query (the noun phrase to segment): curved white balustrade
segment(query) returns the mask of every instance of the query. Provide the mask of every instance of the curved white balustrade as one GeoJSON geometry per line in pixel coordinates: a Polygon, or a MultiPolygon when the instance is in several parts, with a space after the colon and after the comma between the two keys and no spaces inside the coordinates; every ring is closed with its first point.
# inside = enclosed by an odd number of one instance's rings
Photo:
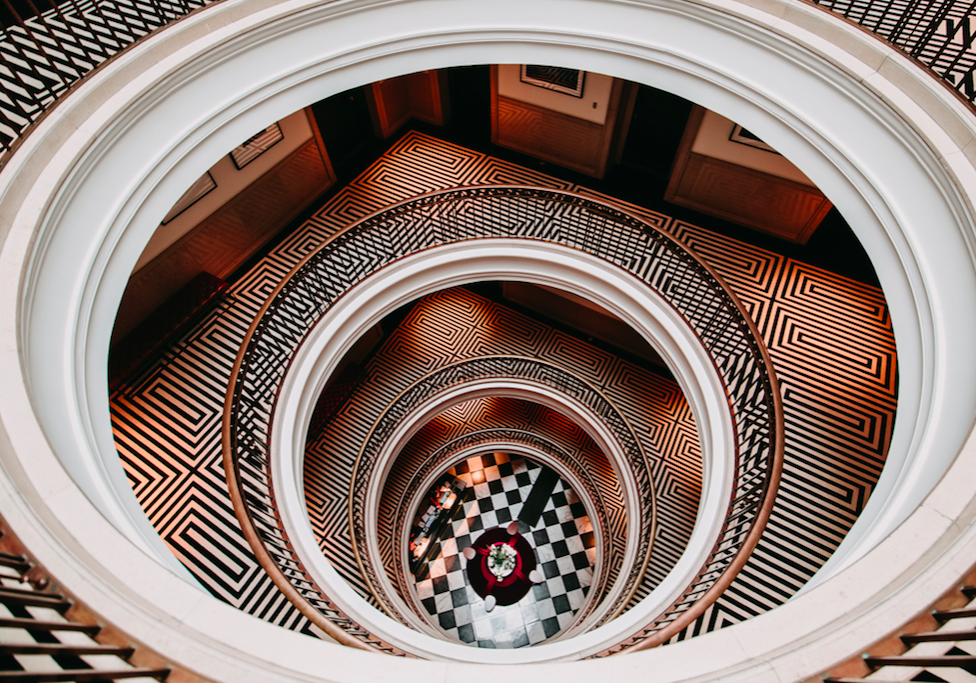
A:
{"type": "MultiPolygon", "coordinates": [[[[114,316],[130,271],[162,216],[196,177],[252,132],[321,97],[390,76],[451,65],[508,62],[558,64],[618,76],[674,92],[747,126],[789,157],[840,208],[872,258],[889,302],[898,346],[900,373],[899,413],[887,465],[874,495],[845,542],[802,597],[748,622],[659,650],[595,662],[512,669],[507,677],[615,678],[704,679],[783,681],[803,679],[862,648],[922,609],[976,561],[972,481],[976,478],[976,450],[967,441],[976,410],[976,272],[972,256],[976,126],[971,112],[931,77],[870,36],[798,1],[768,0],[759,7],[730,0],[501,0],[286,2],[226,0],[133,47],[97,72],[45,118],[0,174],[0,338],[1,500],[8,523],[55,576],[111,622],[175,660],[217,681],[361,680],[363,673],[404,681],[462,677],[472,681],[498,677],[489,667],[398,660],[334,647],[261,623],[192,588],[138,509],[115,455],[107,408],[106,354],[114,316]]],[[[588,634],[574,640],[573,658],[591,651],[588,634]]]]}

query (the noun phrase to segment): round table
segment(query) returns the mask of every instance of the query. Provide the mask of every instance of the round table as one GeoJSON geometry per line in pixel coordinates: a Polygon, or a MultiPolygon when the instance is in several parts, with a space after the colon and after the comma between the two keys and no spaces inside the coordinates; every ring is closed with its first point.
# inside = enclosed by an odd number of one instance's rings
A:
{"type": "Polygon", "coordinates": [[[483,598],[490,594],[494,596],[498,605],[509,605],[519,601],[533,585],[527,576],[536,568],[537,564],[534,550],[526,538],[520,534],[510,535],[506,529],[500,527],[486,531],[471,544],[477,553],[476,557],[467,563],[467,573],[469,584],[483,598]],[[502,543],[512,546],[518,555],[516,569],[506,577],[499,579],[488,570],[487,561],[489,548],[498,543],[502,543]]]}

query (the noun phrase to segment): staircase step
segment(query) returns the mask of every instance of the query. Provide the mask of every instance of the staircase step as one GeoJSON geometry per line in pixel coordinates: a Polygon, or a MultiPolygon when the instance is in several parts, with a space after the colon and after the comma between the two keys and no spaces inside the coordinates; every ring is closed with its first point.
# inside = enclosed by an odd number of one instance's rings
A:
{"type": "Polygon", "coordinates": [[[965,596],[971,600],[976,598],[976,586],[966,586],[961,589],[961,591],[965,596]]]}
{"type": "Polygon", "coordinates": [[[163,681],[169,674],[169,669],[133,668],[131,669],[109,670],[91,669],[67,670],[48,672],[0,671],[0,683],[51,683],[73,681],[80,683],[91,683],[100,681],[142,677],[156,678],[163,681]]]}
{"type": "Polygon", "coordinates": [[[976,640],[976,630],[965,630],[967,631],[927,632],[902,635],[901,638],[905,644],[913,644],[923,642],[948,642],[976,640]]]}
{"type": "Polygon", "coordinates": [[[961,608],[936,611],[931,614],[936,619],[943,622],[953,619],[959,618],[976,617],[976,608],[965,608],[961,608]]]}
{"type": "Polygon", "coordinates": [[[70,622],[61,622],[37,620],[29,618],[0,617],[0,627],[21,628],[30,630],[47,631],[79,631],[94,635],[100,631],[101,627],[94,625],[89,625],[70,622]]]}
{"type": "Polygon", "coordinates": [[[900,655],[900,656],[868,656],[864,660],[868,667],[877,668],[888,666],[946,667],[955,667],[970,670],[976,670],[976,656],[968,655],[917,656],[900,655]]]}
{"type": "Polygon", "coordinates": [[[57,643],[26,643],[8,644],[0,643],[0,654],[34,654],[57,655],[63,654],[84,655],[116,655],[126,659],[132,655],[134,648],[108,645],[81,645],[57,643]]]}
{"type": "Polygon", "coordinates": [[[39,606],[48,607],[62,611],[67,610],[72,604],[61,595],[54,594],[42,593],[30,590],[6,587],[0,587],[0,603],[10,605],[39,606]]]}

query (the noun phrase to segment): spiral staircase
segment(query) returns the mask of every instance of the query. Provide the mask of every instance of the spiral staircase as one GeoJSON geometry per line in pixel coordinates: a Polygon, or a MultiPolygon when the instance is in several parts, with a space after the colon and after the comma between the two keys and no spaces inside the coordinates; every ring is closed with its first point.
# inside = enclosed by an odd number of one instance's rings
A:
{"type": "MultiPolygon", "coordinates": [[[[970,291],[946,234],[967,224],[965,179],[940,192],[958,222],[937,221],[928,245],[944,257],[941,274],[922,256],[904,278],[914,286],[919,342],[906,333],[906,287],[869,288],[599,193],[416,133],[402,139],[234,284],[215,311],[188,328],[160,362],[126,378],[109,396],[114,447],[104,460],[108,424],[91,417],[104,412],[106,300],[142,244],[127,227],[148,224],[181,182],[162,175],[146,182],[139,207],[91,199],[68,212],[39,207],[51,177],[34,160],[56,148],[46,132],[66,118],[73,135],[121,135],[175,113],[161,105],[95,126],[74,103],[98,87],[123,100],[131,57],[185,76],[196,68],[179,45],[162,47],[168,36],[229,46],[239,33],[261,43],[265,26],[311,26],[320,7],[260,8],[229,32],[206,21],[240,9],[229,0],[209,6],[62,3],[44,11],[8,6],[14,21],[3,33],[4,199],[10,203],[8,247],[28,254],[23,272],[7,251],[17,324],[7,325],[15,366],[30,369],[0,409],[10,434],[4,487],[6,539],[0,678],[11,680],[224,679],[232,669],[307,679],[324,652],[339,652],[327,677],[344,680],[366,669],[425,678],[429,659],[478,677],[466,664],[535,664],[576,675],[654,660],[668,678],[708,679],[713,661],[728,675],[785,680],[965,680],[974,671],[967,482],[967,396],[953,383],[965,379],[966,312],[947,322],[933,302],[970,291]],[[553,470],[563,497],[590,540],[577,552],[586,581],[565,619],[507,653],[493,653],[466,636],[410,564],[410,527],[434,483],[446,474],[475,491],[448,526],[455,532],[487,509],[480,500],[514,491],[472,478],[479,458],[485,469],[511,463],[528,487],[486,518],[499,525],[516,518],[538,471],[553,470]],[[476,283],[524,282],[579,295],[638,332],[666,368],[649,367],[487,296],[476,283]],[[101,246],[87,251],[50,225],[70,221],[107,206],[123,230],[97,232],[101,246]],[[70,280],[71,251],[93,255],[75,295],[60,297],[52,272],[70,280]],[[382,337],[348,380],[354,347],[377,326],[382,337]],[[825,620],[846,590],[864,596],[875,572],[882,597],[854,597],[843,615],[825,620]],[[113,585],[88,572],[111,555],[128,579],[113,585]],[[57,347],[58,325],[75,325],[73,353],[57,347]],[[78,400],[83,417],[50,422],[64,403],[78,400]],[[65,450],[91,442],[95,459],[71,461],[65,450]],[[747,644],[750,631],[777,645],[767,652],[747,644]],[[791,655],[792,646],[824,645],[820,656],[791,655]],[[764,630],[786,614],[803,615],[776,633],[764,630]],[[713,655],[687,662],[681,653],[717,646],[713,655]],[[37,215],[51,220],[36,235],[25,227],[37,215]],[[205,637],[173,639],[182,624],[205,637]],[[35,463],[19,456],[30,443],[41,454],[35,463]],[[235,623],[225,634],[206,625],[235,623]],[[269,24],[262,11],[286,13],[269,24]],[[79,304],[85,315],[59,314],[79,304]],[[63,362],[85,369],[61,374],[63,362]]],[[[915,97],[972,124],[971,9],[948,3],[937,6],[832,6],[927,65],[915,97]]],[[[802,6],[764,35],[775,41],[798,16],[842,46],[873,39],[817,8],[802,6]]],[[[175,145],[183,151],[152,167],[176,167],[229,136],[216,125],[175,145]]],[[[63,137],[89,168],[118,166],[124,157],[63,137]]],[[[569,584],[527,524],[549,593],[569,584]]],[[[719,27],[761,20],[740,8],[694,6],[719,27]]],[[[77,202],[98,180],[94,171],[48,193],[51,201],[77,202]]],[[[462,577],[461,545],[447,533],[433,557],[462,577]]],[[[894,221],[917,227],[908,193],[895,198],[881,181],[894,221]]],[[[943,171],[920,160],[918,178],[957,172],[967,155],[945,153],[943,171]]],[[[920,131],[934,148],[951,144],[921,123],[905,144],[921,160],[920,131]]],[[[913,107],[864,75],[871,97],[913,107]]],[[[883,284],[902,281],[886,266],[878,268],[883,284]]],[[[946,124],[953,145],[967,134],[946,124]]],[[[858,188],[858,173],[835,165],[858,188]]],[[[783,150],[802,147],[783,132],[783,150]]],[[[331,3],[341,24],[346,3],[331,3]]],[[[870,237],[869,254],[885,250],[870,237]]]]}
{"type": "MultiPolygon", "coordinates": [[[[583,601],[576,592],[569,610],[534,624],[533,638],[551,645],[608,624],[625,611],[643,622],[626,633],[617,632],[590,656],[682,639],[739,618],[732,595],[753,615],[792,594],[827,558],[808,549],[825,538],[835,547],[853,520],[846,502],[820,496],[795,472],[785,482],[799,494],[782,499],[766,538],[798,559],[790,576],[778,572],[777,551],[762,550],[747,572],[778,584],[774,592],[746,577],[728,592],[766,528],[785,453],[802,469],[830,456],[830,441],[864,454],[837,461],[828,475],[847,487],[872,486],[873,479],[849,479],[849,467],[871,468],[884,454],[895,409],[894,346],[880,293],[782,259],[773,280],[803,268],[809,289],[834,288],[834,295],[856,298],[844,320],[877,357],[834,400],[859,401],[882,431],[867,440],[830,429],[817,438],[798,415],[785,422],[763,338],[774,340],[780,327],[766,322],[761,333],[717,271],[685,245],[698,244],[760,309],[787,303],[776,295],[766,304],[745,270],[720,258],[736,249],[743,263],[763,258],[757,249],[709,233],[636,207],[586,198],[582,186],[573,192],[513,185],[470,186],[477,176],[517,178],[528,170],[413,132],[403,138],[231,289],[231,302],[203,321],[162,365],[133,377],[113,395],[117,440],[136,492],[157,528],[215,594],[232,581],[230,569],[218,583],[213,560],[205,566],[169,511],[192,503],[168,492],[200,485],[200,474],[147,478],[145,472],[173,467],[174,455],[149,455],[168,426],[184,420],[162,401],[164,393],[200,411],[223,385],[230,385],[226,407],[209,405],[209,414],[225,419],[222,456],[201,424],[195,442],[171,441],[165,449],[199,452],[228,471],[234,515],[262,573],[305,619],[279,609],[266,617],[284,626],[326,634],[352,646],[418,656],[467,656],[442,642],[473,642],[474,626],[483,632],[487,618],[477,597],[455,586],[450,598],[468,603],[481,619],[445,608],[429,583],[415,582],[405,554],[408,525],[435,476],[482,453],[527,453],[557,468],[583,502],[595,538],[583,601]],[[566,247],[607,261],[636,277],[691,329],[693,343],[713,355],[705,370],[719,376],[721,417],[709,416],[709,406],[680,388],[701,382],[635,364],[466,289],[435,290],[379,326],[387,331],[353,373],[342,352],[333,359],[317,345],[337,343],[329,312],[358,283],[414,257],[432,259],[443,249],[514,243],[538,246],[552,260],[566,247]],[[699,519],[706,478],[722,482],[721,468],[706,459],[710,434],[700,437],[695,418],[718,425],[727,413],[734,437],[721,459],[736,463],[726,509],[714,507],[711,528],[699,519]],[[321,225],[342,225],[341,212],[366,195],[380,208],[386,198],[417,190],[417,181],[403,182],[420,168],[437,183],[468,185],[459,189],[434,190],[371,213],[349,226],[323,235],[321,225]],[[311,398],[293,424],[284,387],[292,385],[311,398]],[[821,442],[811,460],[784,443],[791,433],[821,442]],[[192,397],[176,386],[184,376],[220,375],[192,397]],[[232,368],[212,340],[236,336],[242,350],[232,368]],[[699,564],[674,574],[695,542],[705,553],[699,564]],[[287,375],[302,372],[303,357],[321,367],[320,375],[293,382],[287,375]],[[865,404],[864,383],[875,383],[881,403],[865,404]],[[266,276],[272,266],[281,272],[269,297],[266,276]],[[403,631],[402,626],[434,639],[433,644],[403,631]],[[297,473],[305,485],[289,489],[297,473]],[[294,435],[278,441],[272,430],[294,435]],[[661,598],[662,582],[674,595],[661,598]]],[[[791,414],[794,395],[824,392],[810,366],[830,362],[819,342],[805,346],[803,360],[777,343],[772,350],[799,393],[786,393],[791,414]]],[[[492,507],[489,525],[508,523],[519,514],[519,504],[484,493],[477,503],[465,503],[465,524],[484,528],[479,506],[492,507]]],[[[547,594],[570,597],[557,565],[544,525],[523,530],[543,534],[534,552],[548,560],[547,594]]],[[[829,304],[805,299],[791,304],[802,318],[833,317],[829,304]]],[[[460,532],[430,558],[458,568],[460,532]]],[[[248,603],[229,597],[241,609],[264,615],[248,603]]],[[[531,602],[525,618],[548,609],[531,602]]]]}

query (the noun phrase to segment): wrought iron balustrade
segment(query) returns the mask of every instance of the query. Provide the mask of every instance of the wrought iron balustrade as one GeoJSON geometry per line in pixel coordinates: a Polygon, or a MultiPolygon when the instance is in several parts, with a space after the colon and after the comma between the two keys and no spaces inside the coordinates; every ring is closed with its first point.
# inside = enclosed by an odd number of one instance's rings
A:
{"type": "MultiPolygon", "coordinates": [[[[636,562],[628,571],[619,596],[607,609],[609,617],[621,613],[637,589],[646,569],[655,536],[655,495],[650,464],[633,429],[624,416],[602,392],[577,376],[553,364],[530,358],[515,356],[484,356],[447,365],[414,382],[392,401],[373,426],[356,460],[350,486],[349,517],[353,550],[358,564],[374,595],[383,602],[389,612],[396,615],[396,610],[381,586],[369,550],[367,524],[372,517],[365,509],[369,489],[381,452],[390,446],[389,441],[398,426],[413,413],[444,392],[484,380],[499,379],[517,380],[550,389],[589,409],[609,430],[625,457],[637,489],[636,511],[640,524],[637,540],[636,562]]],[[[609,572],[601,571],[601,583],[609,572]]]]}
{"type": "Polygon", "coordinates": [[[334,623],[331,603],[308,578],[277,517],[270,471],[271,416],[288,367],[313,327],[346,292],[395,261],[431,248],[490,237],[553,243],[582,251],[618,266],[670,304],[697,336],[725,386],[733,429],[735,467],[724,529],[701,571],[676,602],[647,626],[604,654],[666,642],[701,615],[741,570],[760,537],[775,498],[783,459],[783,414],[779,389],[770,360],[753,322],[728,288],[712,270],[673,237],[612,206],[572,194],[542,188],[495,186],[440,191],[402,202],[366,218],[333,236],[302,261],[273,292],[246,336],[232,374],[225,407],[224,460],[236,513],[262,566],[303,612],[331,633],[347,626],[334,623]],[[316,618],[315,612],[322,604],[332,610],[316,618]]]}
{"type": "Polygon", "coordinates": [[[842,16],[900,50],[931,72],[971,104],[976,100],[976,86],[973,81],[976,68],[976,50],[973,46],[976,26],[976,2],[951,0],[810,0],[815,4],[842,16]]]}

